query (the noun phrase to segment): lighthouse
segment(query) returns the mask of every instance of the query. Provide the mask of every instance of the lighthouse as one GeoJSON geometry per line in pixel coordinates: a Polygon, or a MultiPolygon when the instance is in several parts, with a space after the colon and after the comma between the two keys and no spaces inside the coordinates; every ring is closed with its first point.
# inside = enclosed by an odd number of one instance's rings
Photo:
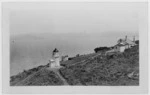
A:
{"type": "Polygon", "coordinates": [[[50,68],[53,68],[60,67],[60,57],[59,52],[57,48],[55,48],[52,53],[52,57],[50,61],[50,68]]]}

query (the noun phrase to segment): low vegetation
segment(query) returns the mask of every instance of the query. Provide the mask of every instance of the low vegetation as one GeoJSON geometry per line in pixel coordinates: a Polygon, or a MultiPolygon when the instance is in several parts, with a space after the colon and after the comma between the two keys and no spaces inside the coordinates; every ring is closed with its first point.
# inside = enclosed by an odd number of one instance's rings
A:
{"type": "Polygon", "coordinates": [[[29,85],[34,86],[41,86],[45,85],[43,86],[50,85],[63,85],[63,81],[56,75],[58,74],[56,74],[52,71],[51,71],[47,69],[43,67],[45,66],[41,66],[40,65],[41,69],[36,68],[28,70],[29,71],[23,72],[17,75],[12,77],[10,82],[11,84],[11,86],[31,86],[29,85]]]}
{"type": "MultiPolygon", "coordinates": [[[[64,68],[59,69],[60,75],[66,80],[69,85],[100,85],[109,86],[132,85],[139,85],[139,49],[138,45],[136,46],[135,46],[130,49],[125,50],[125,52],[121,53],[115,53],[110,55],[106,55],[101,52],[94,53],[90,54],[77,56],[70,60],[61,62],[62,66],[64,66],[64,68]]],[[[34,86],[51,85],[63,85],[63,82],[59,76],[54,72],[47,69],[48,65],[44,66],[40,66],[32,69],[26,70],[25,70],[17,75],[11,77],[10,84],[12,86],[26,86],[30,85],[34,86]]],[[[107,48],[102,48],[105,49],[107,48]]]]}
{"type": "Polygon", "coordinates": [[[98,47],[94,49],[95,53],[101,52],[104,51],[110,50],[110,47],[98,47]]]}
{"type": "Polygon", "coordinates": [[[60,69],[60,71],[63,76],[68,82],[71,85],[139,85],[139,75],[138,77],[139,69],[139,52],[138,46],[136,46],[132,48],[127,50],[123,53],[117,53],[112,56],[112,55],[110,56],[100,55],[96,57],[93,59],[89,59],[85,62],[81,62],[80,64],[66,66],[66,68],[64,68],[60,69]],[[132,72],[133,74],[130,78],[129,76],[132,72]]]}

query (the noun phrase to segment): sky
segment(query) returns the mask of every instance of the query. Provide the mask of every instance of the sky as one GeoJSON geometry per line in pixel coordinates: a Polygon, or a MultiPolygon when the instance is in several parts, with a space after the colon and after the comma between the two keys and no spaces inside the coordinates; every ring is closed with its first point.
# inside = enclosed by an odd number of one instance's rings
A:
{"type": "Polygon", "coordinates": [[[123,38],[127,35],[130,40],[134,39],[131,37],[136,36],[136,40],[139,38],[139,18],[143,8],[145,7],[145,3],[12,3],[12,10],[10,14],[10,66],[11,76],[26,69],[32,68],[41,65],[45,65],[51,57],[51,53],[55,46],[59,50],[61,55],[65,55],[74,56],[77,54],[86,54],[94,52],[94,48],[101,46],[114,46],[119,38],[123,38]]]}
{"type": "Polygon", "coordinates": [[[133,3],[47,3],[49,4],[43,3],[20,3],[22,4],[18,4],[18,8],[16,8],[12,11],[10,15],[11,25],[11,35],[17,35],[35,33],[73,33],[82,32],[91,33],[116,32],[127,32],[138,33],[138,20],[139,8],[142,7],[141,4],[133,3]]]}

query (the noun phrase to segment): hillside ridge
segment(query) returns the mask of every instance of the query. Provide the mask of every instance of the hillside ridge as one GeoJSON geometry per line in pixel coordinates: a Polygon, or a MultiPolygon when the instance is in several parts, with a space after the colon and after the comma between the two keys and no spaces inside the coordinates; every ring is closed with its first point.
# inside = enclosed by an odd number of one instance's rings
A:
{"type": "Polygon", "coordinates": [[[105,55],[105,53],[101,52],[95,53],[88,55],[80,56],[68,61],[61,62],[62,68],[58,69],[49,69],[48,65],[43,66],[43,65],[37,67],[32,69],[26,70],[23,72],[17,75],[11,77],[10,85],[13,86],[20,86],[37,85],[41,85],[39,86],[46,85],[94,85],[139,85],[139,48],[138,46],[134,46],[133,48],[125,50],[125,52],[121,53],[114,53],[110,55],[105,55]]]}

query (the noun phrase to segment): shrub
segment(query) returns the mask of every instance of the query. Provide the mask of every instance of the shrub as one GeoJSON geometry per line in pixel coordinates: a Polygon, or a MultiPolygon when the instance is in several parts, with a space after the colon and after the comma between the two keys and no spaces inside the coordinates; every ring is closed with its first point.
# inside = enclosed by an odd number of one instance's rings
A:
{"type": "Polygon", "coordinates": [[[100,51],[106,51],[110,49],[109,47],[98,47],[94,49],[95,53],[99,52],[100,51]]]}

